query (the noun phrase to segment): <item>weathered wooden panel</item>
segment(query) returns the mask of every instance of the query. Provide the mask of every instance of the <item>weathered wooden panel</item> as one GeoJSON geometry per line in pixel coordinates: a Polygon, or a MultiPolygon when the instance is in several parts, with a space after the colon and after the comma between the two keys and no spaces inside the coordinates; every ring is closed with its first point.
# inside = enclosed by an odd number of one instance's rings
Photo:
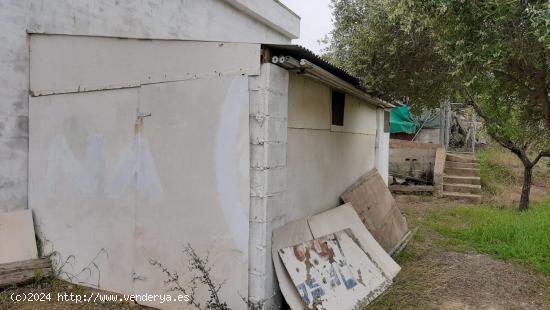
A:
{"type": "Polygon", "coordinates": [[[57,35],[31,35],[30,48],[30,81],[31,93],[36,96],[49,94],[130,87],[143,84],[240,74],[255,75],[259,74],[260,60],[260,44],[208,42],[165,40],[144,40],[97,37],[57,35]]]}
{"type": "Polygon", "coordinates": [[[303,309],[304,305],[303,300],[300,296],[286,270],[282,260],[279,255],[279,250],[314,239],[311,232],[306,217],[286,224],[285,225],[274,230],[272,236],[272,257],[280,289],[287,303],[291,309],[296,310],[303,309]]]}
{"type": "Polygon", "coordinates": [[[52,275],[52,266],[49,258],[42,258],[40,259],[35,259],[2,264],[0,264],[0,288],[3,287],[19,284],[34,280],[38,277],[46,277],[52,275]]]}
{"type": "Polygon", "coordinates": [[[351,203],[357,212],[362,221],[382,247],[390,254],[400,243],[408,232],[406,220],[397,207],[392,194],[375,168],[363,176],[341,195],[342,200],[347,203],[351,203]]]}
{"type": "Polygon", "coordinates": [[[319,238],[334,232],[350,228],[360,246],[371,258],[389,278],[393,279],[401,269],[399,265],[391,258],[374,238],[361,221],[351,204],[345,204],[311,217],[308,221],[310,228],[314,238],[319,238]]]}
{"type": "Polygon", "coordinates": [[[383,292],[391,282],[376,265],[370,259],[354,240],[353,234],[349,230],[339,232],[279,250],[279,254],[296,288],[299,292],[307,309],[318,309],[337,310],[353,309],[357,306],[367,304],[383,292]]]}

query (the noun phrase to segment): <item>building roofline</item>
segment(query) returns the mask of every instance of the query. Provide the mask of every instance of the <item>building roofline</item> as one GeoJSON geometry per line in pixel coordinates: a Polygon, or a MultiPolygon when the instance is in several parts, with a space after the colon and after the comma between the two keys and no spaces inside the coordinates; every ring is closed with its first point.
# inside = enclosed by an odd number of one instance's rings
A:
{"type": "Polygon", "coordinates": [[[301,16],[300,16],[287,6],[278,0],[272,0],[277,3],[285,9],[290,13],[296,17],[301,20],[301,16]]]}
{"type": "Polygon", "coordinates": [[[288,69],[294,69],[304,73],[309,73],[329,84],[344,91],[356,96],[372,104],[385,108],[392,108],[393,105],[379,98],[365,90],[361,84],[360,79],[354,76],[345,70],[323,59],[305,47],[298,45],[289,45],[263,44],[262,48],[270,52],[264,54],[264,62],[272,62],[288,69]],[[289,62],[285,63],[288,59],[289,62]]]}
{"type": "Polygon", "coordinates": [[[300,32],[300,17],[294,12],[277,0],[224,0],[225,2],[251,17],[259,21],[290,39],[295,39],[299,38],[300,32]]]}

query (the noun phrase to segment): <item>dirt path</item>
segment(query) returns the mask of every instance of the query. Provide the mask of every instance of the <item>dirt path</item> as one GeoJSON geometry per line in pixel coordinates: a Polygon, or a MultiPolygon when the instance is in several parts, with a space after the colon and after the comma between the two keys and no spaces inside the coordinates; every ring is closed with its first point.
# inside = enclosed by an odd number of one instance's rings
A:
{"type": "Polygon", "coordinates": [[[446,248],[441,236],[419,224],[422,219],[440,209],[457,203],[430,198],[416,198],[410,199],[401,197],[397,200],[401,209],[407,217],[410,227],[419,229],[406,250],[397,260],[403,268],[392,286],[383,297],[366,309],[550,309],[550,277],[540,273],[535,273],[522,266],[497,260],[488,255],[471,252],[456,252],[446,248]]]}

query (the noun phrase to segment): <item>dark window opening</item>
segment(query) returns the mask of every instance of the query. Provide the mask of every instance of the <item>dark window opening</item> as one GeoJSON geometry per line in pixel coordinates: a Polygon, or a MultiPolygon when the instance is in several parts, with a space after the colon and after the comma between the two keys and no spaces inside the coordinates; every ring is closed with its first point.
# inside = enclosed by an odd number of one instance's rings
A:
{"type": "Polygon", "coordinates": [[[345,125],[344,124],[344,120],[345,100],[345,94],[334,90],[332,92],[332,125],[341,126],[345,125]]]}
{"type": "Polygon", "coordinates": [[[390,131],[390,112],[386,111],[384,111],[384,132],[387,133],[390,131]]]}

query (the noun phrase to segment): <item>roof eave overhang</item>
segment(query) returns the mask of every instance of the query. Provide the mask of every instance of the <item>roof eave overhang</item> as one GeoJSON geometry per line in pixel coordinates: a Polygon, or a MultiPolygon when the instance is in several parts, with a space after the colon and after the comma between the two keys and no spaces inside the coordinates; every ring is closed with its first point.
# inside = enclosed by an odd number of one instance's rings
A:
{"type": "Polygon", "coordinates": [[[274,56],[271,60],[271,62],[288,70],[294,71],[314,79],[318,80],[323,83],[329,85],[333,88],[358,98],[372,105],[385,109],[390,109],[395,106],[369,94],[350,83],[336,76],[330,72],[305,59],[298,60],[289,56],[283,56],[283,59],[279,56],[274,56]]]}
{"type": "Polygon", "coordinates": [[[386,109],[392,109],[394,105],[384,101],[369,93],[363,88],[359,79],[343,69],[327,61],[310,50],[298,45],[263,44],[262,61],[275,63],[280,66],[292,71],[296,71],[321,81],[326,84],[330,85],[334,88],[355,96],[373,105],[386,109]]]}
{"type": "Polygon", "coordinates": [[[295,13],[277,0],[223,0],[240,11],[257,20],[285,36],[290,39],[295,39],[299,38],[300,32],[300,17],[295,13]]]}

